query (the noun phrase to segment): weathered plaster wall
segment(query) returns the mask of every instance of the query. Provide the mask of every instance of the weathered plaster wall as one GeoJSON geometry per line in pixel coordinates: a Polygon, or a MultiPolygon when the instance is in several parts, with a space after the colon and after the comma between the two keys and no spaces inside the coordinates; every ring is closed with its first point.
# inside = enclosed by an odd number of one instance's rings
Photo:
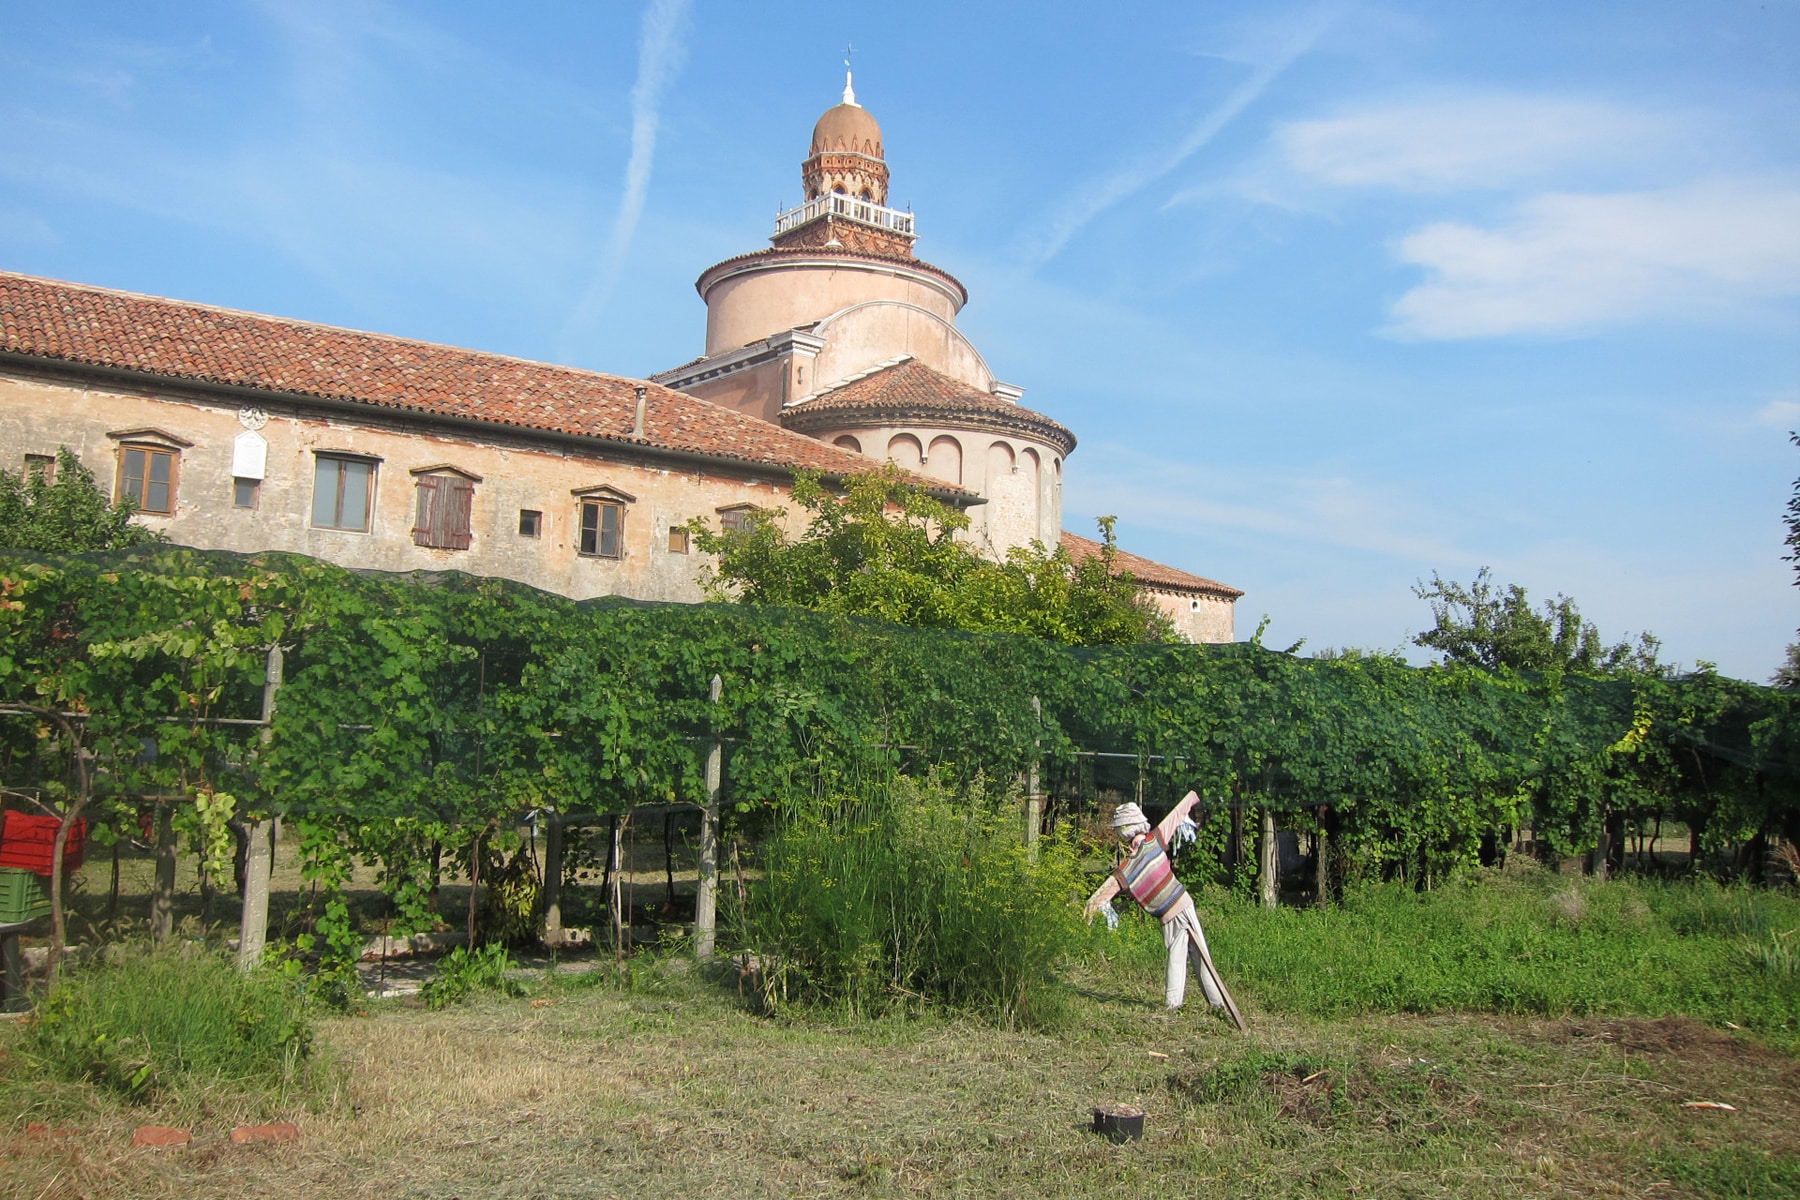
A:
{"type": "Polygon", "coordinates": [[[901,266],[826,260],[814,264],[789,262],[753,266],[742,273],[730,274],[713,284],[704,295],[708,313],[705,352],[708,356],[733,350],[776,333],[818,322],[847,307],[867,300],[892,300],[918,306],[952,323],[961,303],[948,284],[933,276],[901,266]]]}
{"type": "Polygon", "coordinates": [[[812,331],[827,342],[819,354],[810,391],[842,381],[906,354],[944,375],[960,381],[981,392],[991,392],[995,380],[978,350],[949,322],[938,315],[909,304],[878,302],[857,305],[831,315],[812,331]]]}
{"type": "Polygon", "coordinates": [[[1232,600],[1209,594],[1197,594],[1146,588],[1147,592],[1162,611],[1168,615],[1180,633],[1190,642],[1223,644],[1235,641],[1234,620],[1235,605],[1232,600]]]}
{"type": "Polygon", "coordinates": [[[0,465],[17,472],[26,454],[52,454],[62,444],[74,451],[109,493],[117,484],[118,443],[107,433],[150,427],[192,443],[179,454],[174,514],[138,518],[182,544],[247,552],[268,549],[295,551],[349,566],[386,570],[453,569],[513,579],[577,598],[617,594],[641,599],[700,600],[699,572],[707,556],[669,552],[668,528],[731,505],[781,506],[785,483],[607,455],[580,447],[548,445],[497,430],[481,441],[372,413],[333,413],[292,405],[267,405],[267,463],[257,509],[233,507],[232,442],[242,432],[237,405],[163,393],[116,390],[12,373],[0,374],[0,465]],[[470,550],[419,548],[412,539],[416,500],[413,469],[448,465],[480,478],[474,489],[470,550]],[[362,454],[378,460],[371,528],[367,533],[314,528],[311,521],[316,453],[362,454]],[[580,556],[578,502],[572,491],[605,485],[635,497],[626,509],[623,558],[605,559],[580,556]],[[519,535],[521,509],[543,513],[540,537],[519,535]]]}

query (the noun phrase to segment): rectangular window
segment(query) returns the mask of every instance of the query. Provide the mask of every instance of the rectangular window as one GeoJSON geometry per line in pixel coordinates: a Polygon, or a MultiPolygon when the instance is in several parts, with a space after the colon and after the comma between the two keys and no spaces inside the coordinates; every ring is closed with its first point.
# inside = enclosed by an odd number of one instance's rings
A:
{"type": "Polygon", "coordinates": [[[541,536],[542,524],[542,513],[538,510],[520,510],[518,531],[520,537],[537,538],[541,536]]]}
{"type": "Polygon", "coordinates": [[[374,477],[376,463],[370,460],[319,455],[316,459],[314,499],[312,509],[312,526],[318,528],[365,532],[369,530],[374,477]]]}
{"type": "Polygon", "coordinates": [[[624,509],[623,504],[611,501],[587,500],[581,503],[580,540],[579,544],[580,554],[608,558],[621,558],[623,549],[622,532],[624,509]]]}
{"type": "Polygon", "coordinates": [[[668,552],[675,554],[688,554],[690,550],[690,534],[686,528],[678,527],[670,527],[668,535],[668,552]]]}
{"type": "Polygon", "coordinates": [[[54,484],[56,473],[56,459],[54,455],[26,454],[24,458],[25,478],[40,477],[46,485],[54,484]]]}
{"type": "Polygon", "coordinates": [[[474,483],[463,476],[445,473],[416,476],[416,518],[413,533],[415,544],[426,547],[464,550],[470,547],[472,539],[471,518],[474,483]]]}
{"type": "Polygon", "coordinates": [[[141,512],[166,515],[173,512],[175,495],[175,452],[144,447],[128,446],[121,449],[119,495],[130,497],[141,512]]]}
{"type": "Polygon", "coordinates": [[[720,513],[721,526],[724,531],[747,531],[753,526],[752,517],[753,509],[749,506],[743,506],[724,511],[720,513]]]}
{"type": "Polygon", "coordinates": [[[260,480],[240,477],[233,480],[233,507],[244,509],[254,509],[259,508],[260,480]]]}

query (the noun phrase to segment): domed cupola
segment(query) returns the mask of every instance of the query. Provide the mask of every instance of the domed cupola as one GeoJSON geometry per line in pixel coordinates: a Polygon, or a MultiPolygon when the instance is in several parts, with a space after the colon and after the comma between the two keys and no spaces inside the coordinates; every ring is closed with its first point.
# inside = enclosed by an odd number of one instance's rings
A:
{"type": "Polygon", "coordinates": [[[801,167],[806,200],[815,200],[830,192],[884,205],[888,189],[888,169],[883,156],[881,129],[875,119],[857,103],[848,71],[842,102],[825,112],[815,125],[807,158],[801,167]]]}
{"type": "Polygon", "coordinates": [[[851,252],[910,259],[915,235],[913,214],[888,209],[889,174],[879,124],[857,101],[848,69],[842,100],[817,120],[802,171],[805,201],[799,206],[778,215],[773,243],[777,248],[851,252]]]}

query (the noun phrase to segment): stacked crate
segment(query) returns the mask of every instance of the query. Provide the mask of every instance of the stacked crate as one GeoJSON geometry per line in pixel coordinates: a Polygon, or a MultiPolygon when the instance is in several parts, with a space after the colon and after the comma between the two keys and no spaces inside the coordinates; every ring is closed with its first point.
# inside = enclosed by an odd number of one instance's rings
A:
{"type": "MultiPolygon", "coordinates": [[[[40,879],[51,876],[55,837],[63,822],[59,817],[8,811],[0,814],[0,925],[21,924],[50,912],[50,900],[40,879]]],[[[86,821],[78,820],[71,824],[64,848],[64,867],[71,870],[81,866],[85,845],[86,821]]]]}

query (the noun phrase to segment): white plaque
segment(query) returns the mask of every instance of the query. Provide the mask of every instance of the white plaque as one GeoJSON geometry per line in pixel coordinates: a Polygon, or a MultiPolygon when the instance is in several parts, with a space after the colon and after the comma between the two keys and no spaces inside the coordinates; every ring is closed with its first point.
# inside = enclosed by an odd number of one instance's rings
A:
{"type": "Polygon", "coordinates": [[[236,436],[233,443],[232,475],[236,478],[262,480],[265,474],[267,443],[261,435],[251,429],[236,436]]]}

